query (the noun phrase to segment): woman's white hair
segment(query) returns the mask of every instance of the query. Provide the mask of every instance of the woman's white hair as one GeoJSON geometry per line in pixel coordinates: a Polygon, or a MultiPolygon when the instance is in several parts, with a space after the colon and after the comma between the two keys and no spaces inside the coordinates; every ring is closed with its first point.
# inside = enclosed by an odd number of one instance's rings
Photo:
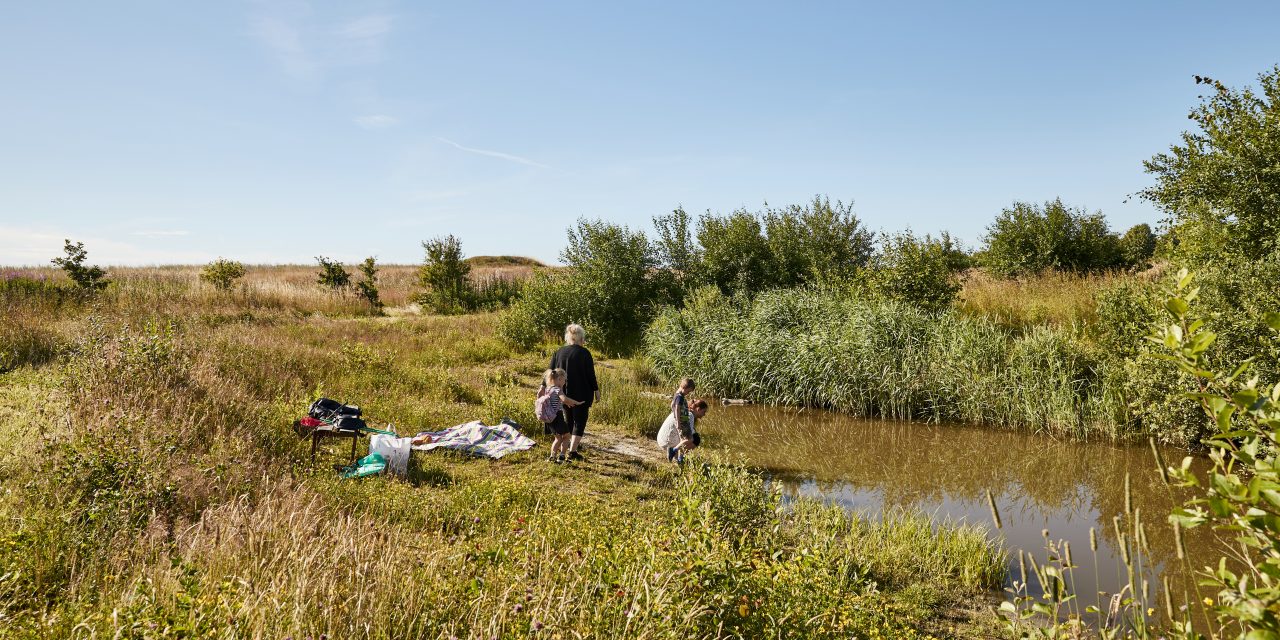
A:
{"type": "Polygon", "coordinates": [[[585,340],[585,330],[580,324],[571,324],[566,326],[564,335],[566,344],[571,344],[582,345],[585,340]]]}

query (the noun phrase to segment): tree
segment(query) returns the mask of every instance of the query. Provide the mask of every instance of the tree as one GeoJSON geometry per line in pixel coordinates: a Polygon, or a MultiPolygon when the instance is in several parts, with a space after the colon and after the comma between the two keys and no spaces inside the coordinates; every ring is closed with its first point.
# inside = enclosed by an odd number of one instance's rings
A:
{"type": "Polygon", "coordinates": [[[880,250],[873,259],[871,268],[867,271],[867,283],[872,292],[881,297],[914,305],[929,311],[940,311],[952,303],[961,288],[951,263],[950,248],[942,241],[927,235],[919,239],[910,230],[882,238],[880,250]]]}
{"type": "Polygon", "coordinates": [[[363,277],[356,285],[358,294],[367,301],[374,312],[380,312],[383,307],[377,286],[377,274],[379,270],[376,265],[375,257],[369,256],[358,267],[363,277]]]}
{"type": "Polygon", "coordinates": [[[243,264],[237,261],[228,260],[221,257],[207,264],[200,274],[200,280],[210,284],[219,290],[224,291],[230,290],[236,281],[245,275],[246,270],[243,264]]]}
{"type": "Polygon", "coordinates": [[[438,237],[422,243],[425,253],[424,264],[419,268],[418,284],[424,291],[418,301],[438,313],[459,313],[468,309],[469,290],[467,279],[470,272],[470,265],[465,261],[460,239],[452,235],[438,237]]]}
{"type": "Polygon", "coordinates": [[[874,251],[874,234],[863,226],[853,211],[853,204],[837,201],[833,206],[828,197],[816,196],[809,203],[768,210],[763,215],[768,245],[772,256],[773,284],[784,288],[801,284],[849,278],[868,263],[874,251]]]}
{"type": "Polygon", "coordinates": [[[676,281],[686,288],[689,283],[696,282],[698,278],[701,257],[699,249],[693,238],[689,214],[682,207],[678,207],[669,214],[654,217],[653,222],[657,236],[654,245],[660,266],[670,271],[676,281]]]}
{"type": "Polygon", "coordinates": [[[322,255],[316,258],[320,267],[317,283],[335,290],[342,289],[350,285],[350,274],[343,266],[340,262],[330,260],[322,255]]]}
{"type": "Polygon", "coordinates": [[[700,216],[697,237],[702,256],[702,275],[708,283],[714,284],[727,294],[740,293],[751,295],[769,287],[773,282],[774,269],[772,254],[758,217],[744,210],[740,210],[723,217],[708,213],[700,216]]]}
{"type": "Polygon", "coordinates": [[[528,346],[549,334],[557,333],[574,321],[585,327],[592,343],[614,353],[626,353],[638,344],[642,332],[660,306],[678,300],[678,293],[661,264],[660,252],[643,232],[600,220],[582,220],[568,230],[568,244],[559,257],[568,267],[560,271],[539,273],[526,282],[520,297],[502,317],[500,331],[510,341],[528,346]]]}
{"type": "Polygon", "coordinates": [[[110,282],[106,277],[106,272],[98,266],[85,266],[87,253],[82,242],[73,243],[68,239],[64,239],[64,249],[65,257],[53,258],[51,262],[61,267],[72,281],[84,292],[95,292],[105,289],[110,282]]]}
{"type": "Polygon", "coordinates": [[[1141,197],[1167,211],[1175,254],[1197,265],[1212,261],[1224,251],[1237,252],[1253,260],[1280,251],[1280,134],[1280,64],[1259,75],[1259,93],[1249,89],[1230,89],[1214,79],[1196,76],[1196,84],[1204,84],[1212,90],[1188,116],[1199,128],[1182,134],[1182,142],[1144,162],[1145,171],[1155,176],[1156,184],[1142,191],[1141,197]],[[1242,237],[1246,242],[1231,242],[1242,237]]]}
{"type": "Polygon", "coordinates": [[[1147,223],[1132,226],[1119,240],[1119,248],[1123,263],[1133,268],[1147,268],[1154,254],[1157,241],[1156,237],[1151,228],[1147,223]]]}
{"type": "Polygon", "coordinates": [[[1015,202],[1012,207],[1003,210],[987,229],[986,246],[983,256],[986,266],[996,273],[1009,276],[1033,273],[1048,269],[1076,271],[1094,271],[1120,266],[1119,239],[1111,232],[1101,212],[1089,213],[1085,210],[1069,208],[1059,198],[1040,206],[1023,202],[1015,202]]]}

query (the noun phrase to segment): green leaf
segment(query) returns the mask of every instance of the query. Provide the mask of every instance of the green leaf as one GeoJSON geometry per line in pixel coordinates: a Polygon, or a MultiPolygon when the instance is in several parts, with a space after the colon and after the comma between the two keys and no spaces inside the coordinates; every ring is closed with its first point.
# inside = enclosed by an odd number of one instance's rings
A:
{"type": "Polygon", "coordinates": [[[1185,288],[1192,282],[1194,275],[1185,268],[1181,268],[1177,274],[1178,281],[1176,287],[1180,290],[1185,288]]]}
{"type": "Polygon", "coordinates": [[[1188,305],[1187,301],[1181,298],[1170,298],[1165,301],[1165,307],[1170,313],[1176,317],[1182,317],[1188,311],[1188,305]]]}
{"type": "Polygon", "coordinates": [[[1266,324],[1273,330],[1280,331],[1280,313],[1274,312],[1266,312],[1263,317],[1266,324]]]}

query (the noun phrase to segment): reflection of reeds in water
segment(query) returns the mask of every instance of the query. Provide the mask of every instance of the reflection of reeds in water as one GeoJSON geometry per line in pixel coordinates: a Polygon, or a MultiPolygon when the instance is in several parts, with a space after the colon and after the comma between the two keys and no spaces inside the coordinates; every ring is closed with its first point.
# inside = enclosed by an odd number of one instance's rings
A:
{"type": "MultiPolygon", "coordinates": [[[[1161,480],[1150,448],[1054,441],[1024,433],[968,427],[862,420],[824,411],[752,406],[718,408],[703,424],[709,441],[744,455],[751,464],[772,470],[782,483],[789,477],[812,478],[804,492],[860,501],[872,495],[871,503],[946,516],[943,508],[964,508],[970,518],[989,510],[1004,516],[1004,530],[1033,527],[1036,534],[1019,536],[1023,543],[1011,547],[1010,567],[1027,595],[1039,597],[1045,586],[1077,594],[1081,609],[1097,602],[1105,610],[1115,590],[1164,610],[1165,580],[1177,591],[1185,587],[1190,570],[1180,559],[1181,532],[1142,514],[1165,513],[1180,501],[1161,480]],[[1070,565],[1055,569],[1066,582],[1056,586],[1050,571],[1042,584],[1032,566],[1020,571],[1016,551],[1045,557],[1039,522],[1051,520],[1070,528],[1068,538],[1054,541],[1056,551],[1036,566],[1070,565]],[[1066,559],[1069,538],[1081,550],[1087,539],[1093,561],[1086,567],[1077,566],[1079,558],[1066,559]],[[1092,583],[1092,594],[1076,590],[1092,583]]],[[[1197,529],[1192,551],[1211,547],[1210,535],[1197,529]]]]}

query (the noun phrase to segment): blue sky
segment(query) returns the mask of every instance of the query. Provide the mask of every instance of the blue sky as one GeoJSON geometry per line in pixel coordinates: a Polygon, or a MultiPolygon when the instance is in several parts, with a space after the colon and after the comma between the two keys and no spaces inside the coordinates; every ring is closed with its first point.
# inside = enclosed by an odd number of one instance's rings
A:
{"type": "Polygon", "coordinates": [[[1126,196],[1149,184],[1140,162],[1175,142],[1199,93],[1191,75],[1206,74],[1240,87],[1280,60],[1280,3],[1274,2],[528,3],[288,2],[9,2],[0,34],[0,264],[47,264],[66,236],[85,241],[92,261],[110,264],[198,263],[220,255],[250,262],[310,262],[314,255],[417,263],[423,239],[453,233],[469,254],[521,254],[554,261],[577,217],[599,217],[648,230],[651,217],[681,205],[693,213],[798,203],[819,193],[851,201],[867,226],[879,230],[949,231],[975,245],[993,216],[1013,201],[1053,199],[1104,211],[1115,230],[1160,219],[1159,211],[1126,196]]]}

